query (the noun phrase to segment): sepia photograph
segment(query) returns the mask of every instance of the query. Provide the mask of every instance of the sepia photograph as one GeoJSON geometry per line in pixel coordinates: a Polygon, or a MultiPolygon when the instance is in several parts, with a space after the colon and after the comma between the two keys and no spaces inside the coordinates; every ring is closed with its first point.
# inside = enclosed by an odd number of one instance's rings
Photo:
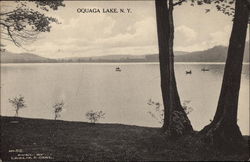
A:
{"type": "Polygon", "coordinates": [[[119,161],[228,161],[250,161],[249,149],[250,131],[249,83],[250,69],[249,64],[250,0],[76,0],[0,0],[0,112],[1,124],[0,161],[82,161],[86,162],[119,161]]]}

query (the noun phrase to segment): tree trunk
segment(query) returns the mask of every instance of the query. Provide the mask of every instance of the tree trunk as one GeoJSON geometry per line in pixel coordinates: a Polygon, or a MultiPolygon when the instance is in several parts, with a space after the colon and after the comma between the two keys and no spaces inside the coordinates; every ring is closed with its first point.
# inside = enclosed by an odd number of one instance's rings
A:
{"type": "Polygon", "coordinates": [[[15,117],[18,117],[18,109],[14,110],[17,111],[15,113],[15,117]]]}
{"type": "Polygon", "coordinates": [[[200,133],[204,138],[206,142],[220,146],[227,146],[225,147],[233,146],[237,146],[243,141],[242,135],[239,128],[237,124],[237,118],[238,102],[240,86],[242,65],[244,52],[245,43],[249,12],[247,5],[248,2],[244,0],[236,0],[234,21],[230,39],[226,63],[224,73],[221,91],[219,99],[216,113],[212,122],[201,131],[200,133]]]}
{"type": "Polygon", "coordinates": [[[18,113],[19,109],[18,105],[16,105],[15,113],[15,117],[18,117],[18,113]]]}
{"type": "Polygon", "coordinates": [[[161,81],[161,87],[164,109],[164,118],[163,129],[168,135],[173,136],[179,136],[193,131],[191,124],[184,110],[181,105],[180,100],[178,93],[177,88],[174,71],[174,63],[173,46],[174,32],[173,13],[173,9],[172,0],[171,0],[168,8],[168,0],[155,0],[156,11],[157,25],[158,40],[159,52],[160,67],[161,81]]]}

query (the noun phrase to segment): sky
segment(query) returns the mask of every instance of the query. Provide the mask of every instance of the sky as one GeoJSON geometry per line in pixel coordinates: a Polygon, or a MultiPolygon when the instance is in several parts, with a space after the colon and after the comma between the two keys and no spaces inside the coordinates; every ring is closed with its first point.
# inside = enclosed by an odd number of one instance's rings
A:
{"type": "MultiPolygon", "coordinates": [[[[56,11],[47,12],[48,15],[58,18],[61,24],[52,24],[51,32],[39,34],[37,40],[31,43],[25,45],[21,48],[16,47],[13,43],[2,40],[0,41],[6,45],[6,49],[12,52],[19,53],[23,52],[34,53],[44,57],[52,58],[77,57],[128,54],[134,55],[151,54],[158,53],[158,45],[156,23],[156,19],[154,1],[65,1],[65,6],[56,11]],[[111,8],[124,9],[130,9],[130,13],[102,13],[102,9],[106,10],[111,8]],[[80,13],[76,10],[83,9],[94,9],[99,9],[101,13],[80,13]]],[[[174,12],[175,35],[174,46],[174,51],[192,51],[205,50],[217,45],[228,45],[232,24],[232,17],[227,16],[216,10],[215,6],[209,5],[191,7],[187,2],[182,5],[175,7],[174,12]],[[210,8],[211,12],[205,13],[205,8],[210,8]]]]}

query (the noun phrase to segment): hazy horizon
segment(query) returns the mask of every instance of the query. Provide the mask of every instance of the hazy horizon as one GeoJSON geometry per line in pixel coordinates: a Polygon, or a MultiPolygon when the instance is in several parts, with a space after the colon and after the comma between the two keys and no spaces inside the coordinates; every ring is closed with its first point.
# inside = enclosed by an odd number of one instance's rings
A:
{"type": "MultiPolygon", "coordinates": [[[[87,57],[85,58],[91,57],[95,57],[110,56],[124,56],[122,55],[127,56],[127,55],[130,56],[136,56],[140,57],[141,55],[141,57],[146,55],[150,55],[159,54],[159,53],[157,50],[156,53],[151,53],[137,54],[139,55],[133,54],[118,54],[120,53],[114,54],[98,55],[94,55],[78,56],[70,56],[62,57],[58,56],[60,57],[56,57],[50,58],[52,57],[46,57],[30,51],[26,51],[18,53],[13,52],[8,50],[6,50],[7,52],[15,54],[25,54],[23,53],[29,54],[33,54],[38,56],[47,58],[52,59],[57,59],[70,58],[87,57]]],[[[215,47],[221,46],[226,47],[226,46],[221,45],[217,45],[215,46],[214,46],[210,48],[202,50],[187,52],[189,51],[173,51],[176,52],[183,53],[183,55],[188,54],[194,52],[196,52],[205,51],[215,47]]],[[[177,55],[182,55],[180,54],[179,54],[177,55]]],[[[248,43],[247,41],[246,43],[248,43]]]]}

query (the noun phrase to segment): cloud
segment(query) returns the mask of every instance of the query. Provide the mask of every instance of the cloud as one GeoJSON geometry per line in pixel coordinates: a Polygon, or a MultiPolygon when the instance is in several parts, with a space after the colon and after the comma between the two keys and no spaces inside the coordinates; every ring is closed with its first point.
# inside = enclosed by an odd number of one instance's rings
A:
{"type": "MultiPolygon", "coordinates": [[[[191,44],[183,44],[179,43],[175,46],[175,50],[182,51],[190,51],[188,52],[194,51],[207,50],[205,49],[211,48],[218,45],[228,46],[229,41],[231,32],[232,25],[230,24],[231,25],[226,25],[219,30],[218,30],[214,32],[208,33],[207,32],[206,37],[203,37],[199,35],[199,37],[197,38],[199,41],[192,42],[191,44]]],[[[181,38],[180,40],[182,40],[181,38]]]]}
{"type": "MultiPolygon", "coordinates": [[[[86,1],[83,2],[77,1],[72,2],[66,1],[66,7],[50,14],[52,16],[57,17],[62,24],[54,24],[50,33],[41,33],[36,41],[28,46],[24,46],[30,51],[26,51],[16,47],[11,43],[1,42],[7,45],[7,50],[19,53],[22,52],[31,52],[45,57],[49,57],[53,58],[58,57],[83,56],[89,56],[111,54],[141,54],[156,53],[158,50],[158,45],[156,24],[155,9],[154,2],[150,1],[149,2],[131,1],[112,2],[112,7],[123,8],[131,8],[133,14],[80,14],[76,12],[76,8],[106,8],[110,7],[110,3],[93,1],[94,2],[86,1]]],[[[205,14],[203,9],[196,7],[191,8],[183,5],[182,8],[175,11],[175,31],[174,50],[191,51],[204,50],[215,45],[228,45],[232,22],[231,19],[218,12],[205,14]],[[192,9],[193,12],[188,12],[192,9]]]]}
{"type": "Polygon", "coordinates": [[[179,51],[185,51],[190,52],[195,51],[199,51],[207,49],[213,47],[213,45],[207,41],[202,41],[204,42],[196,43],[191,45],[183,46],[176,46],[175,45],[174,50],[179,51]]]}
{"type": "Polygon", "coordinates": [[[225,26],[222,30],[214,32],[209,34],[210,40],[211,38],[211,44],[217,45],[221,45],[228,46],[230,36],[231,32],[231,27],[232,29],[231,25],[226,25],[228,26],[225,26]]]}
{"type": "Polygon", "coordinates": [[[184,25],[180,25],[182,26],[179,26],[175,29],[176,35],[183,38],[182,41],[194,41],[197,37],[197,33],[192,29],[184,25]]]}
{"type": "Polygon", "coordinates": [[[95,44],[96,43],[107,47],[113,47],[117,46],[121,47],[136,46],[140,46],[155,45],[157,42],[157,35],[155,27],[155,20],[152,18],[146,18],[146,19],[139,21],[129,27],[130,29],[136,31],[132,33],[129,32],[125,33],[120,33],[114,36],[110,37],[103,38],[96,40],[95,44]]]}
{"type": "Polygon", "coordinates": [[[29,51],[17,48],[10,43],[6,43],[8,46],[8,50],[19,53],[22,52],[32,52],[45,57],[55,58],[56,57],[84,56],[88,56],[110,54],[136,54],[149,53],[157,49],[157,39],[155,18],[154,16],[155,12],[151,2],[135,2],[131,3],[125,2],[115,2],[112,6],[120,8],[131,8],[132,14],[80,14],[76,12],[76,8],[97,8],[110,7],[110,3],[102,2],[78,2],[70,3],[66,2],[66,7],[61,10],[58,10],[56,16],[62,24],[53,24],[52,27],[51,32],[47,33],[41,33],[36,41],[28,46],[25,46],[29,51]]]}
{"type": "MultiPolygon", "coordinates": [[[[57,25],[53,26],[51,33],[44,33],[39,36],[39,39],[29,46],[29,51],[40,55],[46,57],[54,58],[59,57],[94,56],[108,54],[134,54],[153,53],[157,52],[157,42],[156,23],[154,18],[150,17],[138,21],[134,23],[130,23],[128,26],[124,26],[124,32],[119,33],[113,32],[115,27],[116,19],[105,15],[101,15],[96,17],[93,14],[93,17],[87,19],[93,19],[92,21],[86,22],[86,19],[78,18],[80,17],[72,18],[66,22],[62,25],[57,25]]],[[[9,47],[12,47],[12,52],[20,52],[20,49],[16,48],[10,44],[9,47]]]]}

